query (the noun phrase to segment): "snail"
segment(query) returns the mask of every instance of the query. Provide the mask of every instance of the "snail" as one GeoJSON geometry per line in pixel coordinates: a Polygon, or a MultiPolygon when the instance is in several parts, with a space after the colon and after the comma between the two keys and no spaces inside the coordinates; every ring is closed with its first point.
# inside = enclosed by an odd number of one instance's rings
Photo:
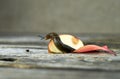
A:
{"type": "Polygon", "coordinates": [[[106,45],[101,47],[102,46],[94,45],[84,45],[82,41],[78,38],[72,35],[67,34],[63,34],[57,35],[59,34],[53,32],[48,34],[47,34],[45,38],[46,38],[46,40],[50,39],[48,46],[48,52],[51,53],[57,54],[68,53],[78,53],[76,54],[84,53],[88,53],[97,51],[99,52],[103,51],[101,52],[105,52],[113,55],[116,56],[116,53],[109,49],[106,45]]]}

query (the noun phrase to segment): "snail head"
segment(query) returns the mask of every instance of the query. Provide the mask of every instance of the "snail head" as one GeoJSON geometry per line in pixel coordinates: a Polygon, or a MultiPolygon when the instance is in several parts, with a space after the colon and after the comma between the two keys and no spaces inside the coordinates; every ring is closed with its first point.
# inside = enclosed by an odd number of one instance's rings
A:
{"type": "Polygon", "coordinates": [[[53,38],[58,37],[58,34],[53,32],[48,34],[47,34],[45,38],[47,39],[45,40],[50,39],[55,39],[53,38]]]}

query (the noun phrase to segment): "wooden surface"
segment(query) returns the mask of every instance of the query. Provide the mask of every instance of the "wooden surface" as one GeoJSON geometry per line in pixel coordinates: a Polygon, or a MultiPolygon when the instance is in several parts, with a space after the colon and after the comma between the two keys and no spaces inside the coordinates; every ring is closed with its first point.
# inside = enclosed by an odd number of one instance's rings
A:
{"type": "Polygon", "coordinates": [[[91,44],[104,45],[108,45],[110,48],[111,49],[117,53],[117,56],[113,56],[108,54],[103,53],[95,54],[48,54],[47,49],[47,47],[48,41],[44,40],[39,40],[41,39],[34,35],[18,35],[20,36],[12,35],[2,35],[0,38],[0,79],[8,79],[12,78],[17,79],[38,79],[42,78],[47,79],[62,79],[60,78],[69,79],[76,79],[80,78],[85,79],[110,79],[118,79],[120,78],[119,73],[120,75],[120,39],[119,41],[120,37],[119,34],[113,35],[105,34],[107,35],[93,34],[76,34],[76,36],[78,36],[83,40],[85,44],[91,44]]]}

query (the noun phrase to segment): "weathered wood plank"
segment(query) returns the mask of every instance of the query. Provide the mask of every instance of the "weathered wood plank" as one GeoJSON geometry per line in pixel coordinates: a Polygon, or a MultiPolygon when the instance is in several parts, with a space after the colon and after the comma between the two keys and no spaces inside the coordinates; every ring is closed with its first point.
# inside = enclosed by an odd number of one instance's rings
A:
{"type": "Polygon", "coordinates": [[[42,40],[41,41],[38,37],[32,36],[20,36],[19,38],[16,36],[9,36],[0,37],[0,77],[1,79],[8,78],[25,79],[29,78],[30,79],[34,78],[38,79],[40,78],[38,77],[47,79],[49,78],[62,79],[60,78],[69,79],[76,79],[81,77],[81,78],[85,79],[89,78],[90,79],[98,78],[107,79],[120,78],[119,74],[120,72],[120,42],[119,38],[120,38],[117,34],[114,38],[110,35],[97,36],[96,38],[92,38],[96,36],[87,35],[81,37],[85,44],[90,44],[92,43],[100,45],[107,44],[113,51],[117,52],[117,56],[113,56],[108,54],[103,53],[95,54],[96,53],[92,54],[48,54],[47,47],[47,45],[48,41],[42,40]],[[16,69],[19,68],[21,69],[16,69]],[[8,74],[7,76],[5,75],[8,74]],[[25,75],[27,76],[22,76],[25,75]],[[86,75],[87,73],[87,77],[86,75]]]}

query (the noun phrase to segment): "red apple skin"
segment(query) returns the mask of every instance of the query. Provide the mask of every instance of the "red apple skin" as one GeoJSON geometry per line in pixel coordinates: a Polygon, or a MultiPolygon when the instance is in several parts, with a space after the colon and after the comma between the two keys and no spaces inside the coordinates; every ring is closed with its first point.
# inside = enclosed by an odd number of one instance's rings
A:
{"type": "Polygon", "coordinates": [[[116,53],[109,49],[108,48],[106,45],[102,47],[95,45],[86,45],[74,51],[74,53],[88,53],[94,51],[101,51],[99,50],[106,52],[115,56],[116,56],[116,53]]]}

